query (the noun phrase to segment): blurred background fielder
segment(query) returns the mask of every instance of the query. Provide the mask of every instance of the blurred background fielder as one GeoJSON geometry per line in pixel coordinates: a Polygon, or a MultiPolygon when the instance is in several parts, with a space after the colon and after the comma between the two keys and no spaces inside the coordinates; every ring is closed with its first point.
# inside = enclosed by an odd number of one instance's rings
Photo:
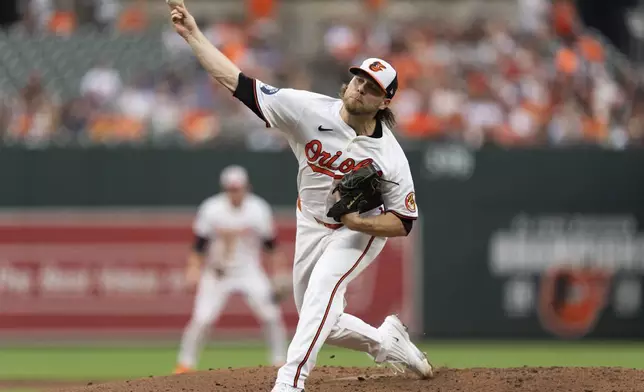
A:
{"type": "Polygon", "coordinates": [[[184,332],[175,373],[185,373],[196,369],[199,354],[210,326],[216,321],[231,294],[241,292],[256,315],[262,322],[267,333],[271,363],[277,367],[284,363],[286,351],[286,334],[279,306],[280,295],[261,266],[260,259],[262,246],[272,257],[273,264],[281,278],[285,274],[284,257],[278,252],[271,207],[263,198],[249,192],[248,172],[242,167],[234,165],[225,168],[220,175],[221,186],[225,191],[206,199],[199,208],[193,227],[195,242],[188,260],[186,278],[189,284],[198,284],[192,317],[184,332]]]}

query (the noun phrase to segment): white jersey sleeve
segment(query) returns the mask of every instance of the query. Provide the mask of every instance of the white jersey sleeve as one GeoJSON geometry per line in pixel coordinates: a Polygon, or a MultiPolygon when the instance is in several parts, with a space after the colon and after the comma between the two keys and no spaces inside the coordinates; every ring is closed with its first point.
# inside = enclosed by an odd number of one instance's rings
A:
{"type": "Polygon", "coordinates": [[[258,235],[264,240],[268,240],[272,239],[276,236],[276,232],[272,210],[270,206],[266,201],[262,199],[258,199],[258,205],[256,218],[257,220],[257,227],[258,235]]]}
{"type": "Polygon", "coordinates": [[[214,223],[213,218],[215,206],[211,200],[207,200],[200,205],[193,224],[193,233],[197,236],[204,238],[210,239],[212,237],[214,229],[214,223]]]}
{"type": "Polygon", "coordinates": [[[396,169],[388,180],[396,183],[383,182],[384,190],[383,195],[384,205],[387,212],[391,212],[400,217],[411,219],[416,219],[418,216],[418,207],[417,209],[414,185],[408,161],[403,157],[399,162],[396,169]]]}
{"type": "Polygon", "coordinates": [[[305,91],[287,88],[282,89],[270,86],[256,79],[255,86],[255,96],[257,100],[257,104],[268,126],[277,128],[287,133],[291,134],[295,132],[301,117],[303,110],[307,103],[307,92],[305,91]]]}

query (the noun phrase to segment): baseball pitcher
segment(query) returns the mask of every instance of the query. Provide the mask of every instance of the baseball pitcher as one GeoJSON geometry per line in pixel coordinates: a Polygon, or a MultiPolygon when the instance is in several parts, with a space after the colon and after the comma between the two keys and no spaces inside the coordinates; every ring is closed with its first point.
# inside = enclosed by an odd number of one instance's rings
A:
{"type": "Polygon", "coordinates": [[[248,191],[249,184],[246,170],[239,166],[229,166],[222,171],[220,182],[224,192],[206,199],[199,208],[193,227],[195,238],[193,249],[189,257],[186,275],[189,284],[198,285],[192,317],[184,332],[175,373],[184,373],[194,370],[207,333],[210,327],[218,318],[231,293],[240,292],[244,295],[250,307],[262,322],[267,331],[271,363],[276,366],[284,365],[286,350],[286,334],[279,305],[280,298],[284,293],[279,285],[270,281],[260,262],[262,247],[271,255],[276,280],[285,275],[286,267],[284,259],[277,248],[271,208],[265,200],[248,191]]]}
{"type": "Polygon", "coordinates": [[[293,274],[293,291],[299,318],[296,331],[288,349],[286,363],[279,369],[273,392],[296,392],[304,390],[306,380],[315,365],[319,351],[325,342],[335,345],[369,353],[377,363],[388,363],[400,370],[407,367],[423,378],[433,377],[433,369],[426,357],[411,341],[406,328],[396,316],[388,316],[378,328],[344,312],[346,286],[371,264],[384,247],[388,237],[407,236],[418,215],[412,178],[405,154],[391,131],[396,119],[388,107],[397,90],[397,73],[391,65],[382,59],[372,58],[349,70],[354,75],[349,84],[342,87],[339,99],[301,90],[272,87],[245,74],[207,40],[184,5],[170,6],[171,19],[176,31],[185,39],[204,68],[216,80],[269,126],[283,131],[298,162],[297,230],[293,274]]]}

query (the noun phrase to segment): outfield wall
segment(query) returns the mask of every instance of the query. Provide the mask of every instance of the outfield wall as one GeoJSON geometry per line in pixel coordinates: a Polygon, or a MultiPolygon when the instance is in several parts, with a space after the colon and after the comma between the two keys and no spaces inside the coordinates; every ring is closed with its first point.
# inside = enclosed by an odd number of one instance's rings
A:
{"type": "MultiPolygon", "coordinates": [[[[392,241],[374,269],[353,285],[349,308],[375,323],[387,312],[401,312],[429,337],[456,338],[616,337],[634,338],[644,336],[642,273],[644,266],[644,153],[637,151],[613,152],[591,149],[559,150],[501,150],[489,148],[473,152],[456,145],[428,144],[407,153],[416,183],[417,199],[422,216],[414,232],[418,237],[392,241]]],[[[137,334],[152,336],[152,331],[176,334],[189,315],[192,295],[181,287],[180,270],[190,239],[189,223],[199,201],[217,191],[218,172],[227,164],[238,163],[248,167],[255,190],[279,210],[281,237],[292,255],[296,167],[291,153],[256,153],[212,150],[60,149],[37,151],[1,149],[0,160],[0,332],[6,336],[20,332],[52,334],[72,333],[137,334]]],[[[221,328],[258,335],[259,328],[240,301],[221,319],[221,328]]],[[[290,327],[297,317],[291,304],[284,305],[290,327]]]]}

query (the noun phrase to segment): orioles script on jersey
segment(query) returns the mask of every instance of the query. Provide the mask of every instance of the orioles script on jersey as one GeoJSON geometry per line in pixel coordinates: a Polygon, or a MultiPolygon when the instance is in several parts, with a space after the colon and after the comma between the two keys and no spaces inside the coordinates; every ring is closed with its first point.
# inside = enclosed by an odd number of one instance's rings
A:
{"type": "Polygon", "coordinates": [[[317,140],[312,140],[305,145],[305,153],[310,168],[314,171],[337,179],[342,179],[343,175],[333,173],[338,170],[341,174],[346,174],[374,161],[370,158],[363,160],[356,164],[355,160],[351,158],[347,158],[341,161],[338,165],[334,166],[335,162],[339,160],[343,153],[339,151],[332,155],[332,154],[324,150],[321,141],[317,140]]]}
{"type": "Polygon", "coordinates": [[[242,85],[251,90],[249,94],[236,92],[237,96],[245,95],[244,102],[272,127],[280,130],[284,135],[297,159],[298,165],[297,191],[302,209],[320,221],[326,223],[337,223],[326,215],[334,200],[329,194],[334,187],[333,182],[341,179],[350,172],[370,163],[377,165],[380,176],[387,181],[382,186],[383,202],[386,209],[408,219],[417,219],[418,209],[413,199],[414,185],[409,164],[402,148],[389,128],[381,123],[381,137],[371,137],[357,134],[341,117],[343,100],[307,91],[285,88],[275,92],[260,81],[255,82],[241,78],[242,85]]]}

